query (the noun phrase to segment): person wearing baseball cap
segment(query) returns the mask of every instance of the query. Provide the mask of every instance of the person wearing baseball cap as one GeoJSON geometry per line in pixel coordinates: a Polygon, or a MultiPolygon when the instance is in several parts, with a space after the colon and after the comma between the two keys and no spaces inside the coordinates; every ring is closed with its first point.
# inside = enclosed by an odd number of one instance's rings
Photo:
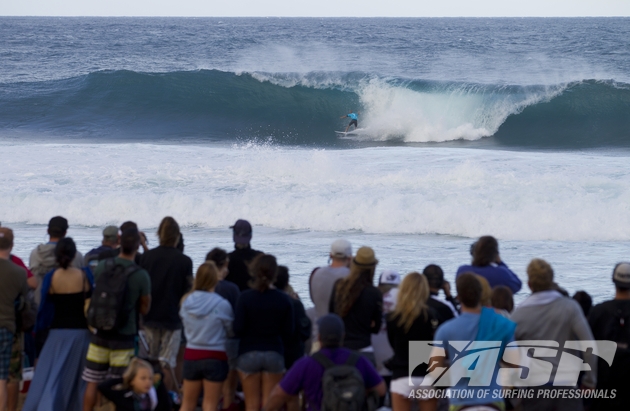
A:
{"type": "Polygon", "coordinates": [[[228,269],[228,273],[224,280],[234,283],[239,287],[240,291],[244,291],[250,288],[249,283],[252,278],[249,273],[248,264],[258,255],[263,253],[257,250],[252,249],[250,244],[253,233],[252,226],[247,220],[239,219],[231,227],[233,234],[233,239],[235,246],[235,250],[228,254],[229,260],[228,269]]]}
{"type": "Polygon", "coordinates": [[[312,355],[300,358],[287,372],[280,383],[276,385],[263,409],[267,411],[278,411],[288,402],[302,391],[308,410],[318,410],[322,408],[323,391],[322,386],[322,378],[326,368],[321,364],[325,364],[329,366],[340,365],[352,362],[357,371],[361,374],[366,391],[372,391],[381,397],[385,395],[386,389],[385,383],[368,360],[346,348],[342,348],[345,334],[345,328],[343,320],[335,314],[328,314],[318,319],[318,339],[321,349],[312,355]]]}
{"type": "MultiPolygon", "coordinates": [[[[48,225],[48,230],[49,240],[47,243],[38,245],[30,254],[29,263],[29,268],[37,279],[38,285],[35,291],[35,302],[39,305],[41,297],[41,284],[46,273],[58,267],[55,255],[55,248],[58,241],[66,236],[67,231],[69,227],[67,218],[56,216],[50,219],[48,225]]],[[[83,268],[83,255],[77,251],[74,259],[71,265],[76,268],[83,268]]]]}
{"type": "Polygon", "coordinates": [[[119,230],[117,226],[110,225],[104,228],[102,232],[103,236],[102,242],[100,246],[91,250],[85,255],[84,260],[84,265],[89,266],[93,270],[98,263],[100,253],[106,251],[110,251],[114,250],[118,247],[120,239],[119,234],[119,230]]]}
{"type": "Polygon", "coordinates": [[[388,339],[387,330],[387,317],[395,309],[398,292],[398,288],[401,282],[401,276],[397,271],[391,270],[384,270],[379,277],[378,290],[383,294],[383,310],[381,327],[378,333],[371,336],[371,341],[374,352],[377,369],[380,375],[384,377],[387,382],[392,372],[384,366],[384,362],[391,358],[395,354],[388,339]]]}
{"type": "Polygon", "coordinates": [[[314,305],[316,319],[320,318],[329,313],[328,307],[333,287],[338,280],[347,277],[350,271],[349,267],[352,256],[352,247],[349,241],[342,239],[337,239],[331,245],[329,255],[329,265],[324,267],[318,267],[312,271],[309,281],[309,287],[311,299],[314,305]]]}
{"type": "Polygon", "coordinates": [[[617,350],[611,366],[604,361],[600,359],[598,363],[597,376],[597,389],[616,390],[616,397],[612,399],[595,399],[593,403],[593,409],[600,410],[627,410],[630,403],[630,394],[627,388],[630,384],[630,355],[628,354],[630,346],[630,288],[630,262],[623,262],[615,265],[612,276],[612,281],[615,287],[615,298],[592,307],[588,319],[595,340],[610,340],[617,343],[617,350]]]}

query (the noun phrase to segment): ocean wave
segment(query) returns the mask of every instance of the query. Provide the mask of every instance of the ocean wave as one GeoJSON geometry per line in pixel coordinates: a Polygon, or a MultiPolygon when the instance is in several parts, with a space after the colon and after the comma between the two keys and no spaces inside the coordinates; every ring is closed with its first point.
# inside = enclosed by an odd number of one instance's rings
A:
{"type": "Polygon", "coordinates": [[[0,172],[9,183],[0,186],[0,214],[3,223],[46,224],[51,216],[60,214],[68,217],[72,226],[102,226],[131,219],[146,228],[156,227],[161,217],[172,214],[182,226],[225,229],[239,218],[246,218],[254,224],[274,229],[337,232],[357,231],[374,234],[437,234],[472,238],[489,233],[501,239],[524,240],[595,241],[630,241],[630,171],[627,166],[628,157],[592,153],[532,152],[431,147],[380,147],[352,150],[302,149],[250,144],[225,147],[136,143],[112,144],[36,144],[12,143],[4,145],[0,172]]]}
{"type": "Polygon", "coordinates": [[[119,71],[100,71],[62,80],[0,84],[0,129],[6,134],[14,131],[60,135],[70,137],[162,139],[194,137],[245,141],[260,138],[268,139],[277,144],[332,146],[340,144],[334,132],[345,127],[346,121],[338,118],[350,110],[361,111],[360,126],[366,130],[359,139],[370,142],[395,141],[417,143],[483,139],[497,145],[524,147],[532,146],[574,148],[609,146],[630,146],[630,85],[609,80],[586,80],[554,85],[517,85],[427,81],[419,79],[385,78],[362,72],[312,72],[304,74],[293,73],[225,72],[216,70],[158,73],[119,71]]]}

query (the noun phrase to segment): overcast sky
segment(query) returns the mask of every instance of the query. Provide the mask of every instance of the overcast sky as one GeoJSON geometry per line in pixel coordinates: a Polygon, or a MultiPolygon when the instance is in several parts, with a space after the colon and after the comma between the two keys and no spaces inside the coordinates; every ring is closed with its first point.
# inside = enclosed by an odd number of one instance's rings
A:
{"type": "Polygon", "coordinates": [[[0,0],[0,15],[78,16],[280,16],[345,17],[445,17],[468,16],[472,17],[523,16],[630,16],[630,0],[436,0],[429,1],[407,0],[370,0],[356,1],[322,0],[127,0],[0,0]]]}

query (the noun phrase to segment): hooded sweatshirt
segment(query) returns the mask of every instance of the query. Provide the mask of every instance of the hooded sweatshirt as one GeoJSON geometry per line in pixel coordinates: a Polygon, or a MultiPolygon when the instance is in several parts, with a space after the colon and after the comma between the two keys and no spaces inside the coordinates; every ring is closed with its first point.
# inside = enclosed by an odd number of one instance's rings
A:
{"type": "MultiPolygon", "coordinates": [[[[44,276],[52,270],[58,268],[55,255],[56,242],[49,242],[47,243],[38,245],[31,253],[29,261],[29,268],[37,279],[38,283],[34,297],[37,304],[40,305],[41,295],[41,288],[44,276]]],[[[72,267],[83,268],[83,256],[78,250],[72,263],[72,267]]]]}
{"type": "Polygon", "coordinates": [[[225,352],[225,343],[231,331],[232,324],[234,317],[232,308],[228,301],[213,292],[193,291],[184,301],[180,310],[180,315],[182,319],[185,334],[187,342],[186,347],[187,350],[197,350],[225,352]]]}

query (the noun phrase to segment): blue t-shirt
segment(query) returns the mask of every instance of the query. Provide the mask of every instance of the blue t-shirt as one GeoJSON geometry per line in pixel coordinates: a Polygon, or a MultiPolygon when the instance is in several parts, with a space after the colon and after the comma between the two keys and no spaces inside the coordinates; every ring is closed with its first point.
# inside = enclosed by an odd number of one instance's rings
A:
{"type": "Polygon", "coordinates": [[[350,118],[353,120],[358,120],[358,118],[357,114],[353,113],[351,113],[346,116],[350,118]]]}
{"type": "MultiPolygon", "coordinates": [[[[308,405],[308,411],[316,411],[320,409],[323,394],[322,389],[322,378],[325,370],[319,362],[311,357],[303,357],[295,363],[286,374],[280,383],[281,388],[288,394],[293,396],[298,395],[303,389],[308,405]]],[[[356,364],[356,367],[362,376],[367,390],[375,387],[382,381],[381,377],[369,361],[365,357],[360,357],[356,364]]],[[[336,364],[344,364],[350,356],[351,351],[345,348],[329,349],[324,348],[320,351],[336,364]]]]}
{"type": "MultiPolygon", "coordinates": [[[[451,364],[453,364],[457,352],[448,345],[448,341],[473,341],[477,339],[480,319],[480,314],[462,313],[460,316],[450,320],[441,325],[437,330],[434,339],[436,343],[442,344],[446,347],[447,355],[451,364]]],[[[468,390],[472,388],[475,394],[472,398],[463,399],[452,396],[449,400],[451,404],[456,406],[467,405],[486,404],[501,401],[501,398],[493,398],[492,395],[485,397],[477,397],[476,394],[480,388],[484,389],[488,389],[493,393],[503,388],[496,383],[496,372],[500,365],[498,360],[494,369],[494,374],[491,384],[485,387],[468,387],[468,381],[464,378],[459,380],[452,390],[468,390]]],[[[458,361],[466,361],[466,356],[458,361]]],[[[510,340],[513,341],[513,331],[510,340]]],[[[473,356],[468,358],[474,358],[473,356]]]]}

